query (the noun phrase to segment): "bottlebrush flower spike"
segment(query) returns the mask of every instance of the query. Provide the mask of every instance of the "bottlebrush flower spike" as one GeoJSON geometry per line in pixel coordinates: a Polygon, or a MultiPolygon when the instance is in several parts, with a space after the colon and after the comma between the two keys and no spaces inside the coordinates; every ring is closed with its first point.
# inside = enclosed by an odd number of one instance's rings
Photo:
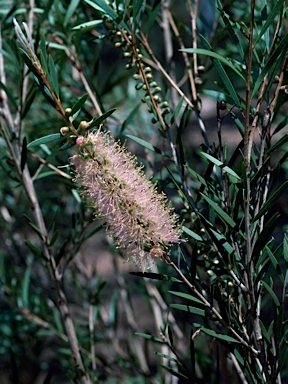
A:
{"type": "Polygon", "coordinates": [[[136,158],[128,152],[114,140],[110,134],[99,131],[95,133],[89,133],[84,144],[89,147],[92,156],[85,158],[80,155],[74,155],[71,161],[75,168],[76,179],[84,188],[84,195],[88,197],[89,202],[93,207],[97,216],[103,218],[106,222],[109,233],[114,239],[117,246],[127,253],[128,259],[133,259],[135,263],[143,269],[150,268],[156,258],[162,257],[168,251],[168,247],[174,243],[180,243],[181,230],[177,226],[177,217],[167,205],[165,194],[158,194],[152,183],[148,181],[141,168],[137,165],[136,158]]]}

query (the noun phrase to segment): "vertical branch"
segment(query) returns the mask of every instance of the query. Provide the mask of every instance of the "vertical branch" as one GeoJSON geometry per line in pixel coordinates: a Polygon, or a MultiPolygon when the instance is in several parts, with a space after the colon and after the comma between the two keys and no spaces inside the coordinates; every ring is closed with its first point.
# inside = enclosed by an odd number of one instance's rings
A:
{"type": "MultiPolygon", "coordinates": [[[[164,0],[162,3],[162,18],[163,16],[162,24],[164,44],[165,55],[166,61],[170,70],[170,74],[172,79],[176,84],[175,67],[175,63],[176,62],[172,61],[173,55],[173,47],[170,28],[169,23],[169,19],[168,15],[169,9],[169,1],[164,0]]],[[[171,99],[173,107],[174,107],[178,104],[177,97],[177,93],[176,91],[173,87],[172,90],[171,99]]]]}
{"type": "MultiPolygon", "coordinates": [[[[251,189],[250,183],[251,163],[251,154],[252,146],[253,142],[254,132],[250,126],[250,121],[251,93],[251,74],[252,70],[253,46],[254,17],[255,4],[255,0],[251,0],[250,19],[249,37],[248,54],[247,68],[246,85],[246,106],[244,122],[244,158],[246,170],[246,194],[244,203],[245,207],[245,224],[246,246],[246,265],[249,266],[252,257],[250,227],[250,211],[251,189]]],[[[252,291],[252,281],[248,277],[248,284],[251,291],[252,291]]]]}
{"type": "Polygon", "coordinates": [[[172,15],[168,8],[165,9],[168,19],[172,29],[179,43],[180,47],[182,51],[182,54],[187,71],[191,89],[191,92],[193,104],[197,104],[197,93],[195,81],[193,74],[193,72],[190,64],[188,54],[182,50],[186,49],[182,40],[181,36],[175,23],[172,15]]]}
{"type": "MultiPolygon", "coordinates": [[[[197,27],[196,23],[198,14],[198,5],[199,0],[195,0],[194,3],[194,12],[192,8],[191,2],[192,1],[188,0],[186,1],[189,12],[189,13],[191,21],[192,37],[193,41],[192,40],[193,48],[196,49],[197,47],[197,27]]],[[[195,76],[199,75],[198,74],[198,58],[196,53],[193,53],[193,57],[194,71],[195,76]]]]}
{"type": "MultiPolygon", "coordinates": [[[[44,255],[47,262],[47,268],[54,282],[55,289],[58,300],[58,307],[68,341],[76,367],[76,375],[79,383],[84,384],[90,384],[89,376],[86,374],[74,325],[70,313],[66,297],[62,287],[62,274],[58,268],[50,247],[49,234],[44,219],[33,181],[28,168],[26,164],[22,172],[21,165],[21,144],[20,140],[21,128],[21,109],[17,111],[16,115],[14,119],[9,106],[6,93],[2,90],[3,106],[2,114],[4,117],[9,131],[14,134],[18,140],[14,140],[14,145],[10,141],[10,136],[6,129],[2,128],[3,134],[7,144],[7,147],[14,162],[15,168],[27,197],[36,223],[42,236],[43,248],[44,255]]],[[[0,77],[2,82],[6,85],[6,78],[5,74],[3,53],[0,53],[0,77]]],[[[32,0],[30,4],[29,24],[32,26],[34,3],[32,0]]],[[[26,79],[22,87],[22,100],[25,100],[28,84],[26,79]]],[[[24,37],[23,41],[32,52],[32,47],[24,37]]],[[[2,47],[2,40],[0,35],[0,50],[2,47]]],[[[27,33],[30,31],[27,26],[25,28],[27,33]]],[[[32,41],[30,33],[28,39],[32,41]]],[[[18,28],[18,38],[20,32],[18,28]]],[[[59,109],[64,113],[63,109],[59,109]]],[[[23,33],[20,38],[24,36],[23,33]]]]}

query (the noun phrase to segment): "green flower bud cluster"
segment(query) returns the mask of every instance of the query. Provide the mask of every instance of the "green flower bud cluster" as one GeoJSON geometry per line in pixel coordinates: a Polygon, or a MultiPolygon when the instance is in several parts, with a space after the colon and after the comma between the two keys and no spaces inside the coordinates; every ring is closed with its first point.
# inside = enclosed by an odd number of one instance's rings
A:
{"type": "MultiPolygon", "coordinates": [[[[160,94],[163,90],[161,88],[155,80],[153,76],[152,69],[150,66],[146,66],[143,60],[143,56],[140,52],[138,48],[135,49],[132,36],[120,31],[113,30],[109,33],[117,39],[114,43],[114,47],[123,49],[121,56],[124,59],[129,59],[129,62],[124,66],[128,70],[134,68],[135,72],[133,75],[133,79],[137,82],[135,86],[135,90],[144,90],[145,94],[141,99],[143,103],[147,103],[149,106],[148,112],[152,113],[156,113],[151,103],[152,102],[151,98],[153,98],[153,102],[157,104],[160,107],[162,116],[166,115],[170,113],[169,105],[167,101],[162,101],[160,94]]],[[[152,123],[158,122],[157,116],[152,118],[152,123]]]]}
{"type": "MultiPolygon", "coordinates": [[[[76,129],[70,126],[64,126],[60,128],[60,134],[63,136],[68,136],[69,134],[68,142],[73,145],[74,144],[76,143],[76,140],[78,136],[76,134],[76,129]]],[[[84,131],[88,129],[91,123],[84,120],[80,122],[77,129],[78,134],[80,134],[80,138],[81,136],[84,131]]],[[[64,112],[65,112],[65,115],[66,119],[70,121],[70,117],[72,112],[72,109],[70,108],[66,108],[64,112]]]]}

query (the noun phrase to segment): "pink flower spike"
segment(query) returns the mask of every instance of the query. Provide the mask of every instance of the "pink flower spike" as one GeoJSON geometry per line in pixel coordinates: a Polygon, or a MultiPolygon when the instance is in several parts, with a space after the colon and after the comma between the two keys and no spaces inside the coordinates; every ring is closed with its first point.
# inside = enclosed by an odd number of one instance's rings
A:
{"type": "MultiPolygon", "coordinates": [[[[90,204],[94,207],[96,215],[103,218],[106,222],[109,234],[113,237],[117,247],[121,248],[127,254],[128,259],[132,258],[143,270],[152,266],[156,259],[161,258],[172,244],[181,242],[180,238],[181,232],[177,224],[177,217],[167,205],[167,200],[164,194],[158,194],[153,184],[147,178],[137,163],[137,158],[129,153],[109,135],[99,131],[95,133],[89,133],[85,142],[90,148],[92,152],[92,157],[84,158],[75,154],[71,161],[75,168],[76,176],[75,180],[80,182],[84,189],[84,194],[88,199],[90,204]]],[[[80,141],[84,139],[80,136],[76,141],[80,141]]]]}

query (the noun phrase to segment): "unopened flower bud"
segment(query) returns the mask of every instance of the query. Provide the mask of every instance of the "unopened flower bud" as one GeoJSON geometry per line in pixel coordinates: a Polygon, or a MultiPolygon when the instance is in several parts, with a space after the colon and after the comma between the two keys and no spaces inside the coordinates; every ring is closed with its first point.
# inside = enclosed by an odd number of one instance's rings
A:
{"type": "Polygon", "coordinates": [[[85,121],[81,121],[78,128],[82,131],[87,130],[85,129],[89,128],[90,124],[89,122],[85,121]]]}
{"type": "Polygon", "coordinates": [[[65,111],[65,116],[68,117],[71,115],[72,109],[70,108],[66,108],[65,111]]]}
{"type": "Polygon", "coordinates": [[[60,134],[63,136],[67,135],[70,131],[69,127],[61,127],[60,130],[60,134]]]}
{"type": "Polygon", "coordinates": [[[204,73],[205,69],[206,68],[202,65],[198,66],[197,70],[198,68],[198,73],[200,74],[204,73]]]}
{"type": "Polygon", "coordinates": [[[79,136],[78,138],[77,136],[76,143],[76,144],[80,146],[84,146],[85,145],[87,141],[85,137],[83,136],[79,136]]]}

